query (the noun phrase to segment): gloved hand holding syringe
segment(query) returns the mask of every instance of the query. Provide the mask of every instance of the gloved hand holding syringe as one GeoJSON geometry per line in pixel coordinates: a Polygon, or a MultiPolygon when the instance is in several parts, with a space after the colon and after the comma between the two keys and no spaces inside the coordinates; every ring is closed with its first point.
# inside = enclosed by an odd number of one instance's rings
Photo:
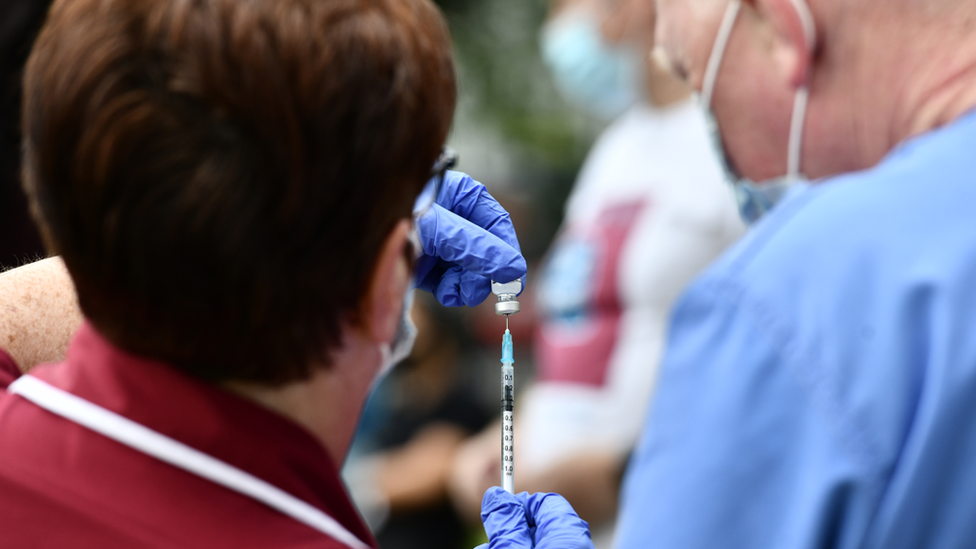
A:
{"type": "Polygon", "coordinates": [[[491,283],[492,289],[499,299],[495,306],[497,314],[506,316],[506,329],[503,339],[502,374],[502,483],[505,493],[493,488],[484,497],[482,510],[486,531],[493,542],[512,539],[512,547],[530,547],[536,535],[543,537],[555,530],[559,532],[558,538],[550,545],[578,549],[593,547],[586,523],[579,518],[565,499],[553,494],[514,495],[514,437],[513,424],[514,402],[513,350],[507,317],[518,312],[520,307],[516,299],[522,288],[526,267],[509,215],[487,192],[484,187],[462,173],[448,171],[437,194],[436,205],[416,220],[422,254],[417,263],[416,276],[419,288],[429,291],[446,306],[477,305],[488,296],[487,279],[516,280],[505,284],[491,283]]]}
{"type": "Polygon", "coordinates": [[[522,278],[503,284],[492,281],[492,292],[499,297],[495,305],[496,314],[505,316],[506,322],[506,328],[503,337],[501,366],[501,406],[502,424],[501,443],[502,457],[501,474],[502,488],[510,494],[514,494],[514,365],[512,337],[509,328],[509,316],[520,312],[520,305],[516,298],[522,289],[522,278]]]}

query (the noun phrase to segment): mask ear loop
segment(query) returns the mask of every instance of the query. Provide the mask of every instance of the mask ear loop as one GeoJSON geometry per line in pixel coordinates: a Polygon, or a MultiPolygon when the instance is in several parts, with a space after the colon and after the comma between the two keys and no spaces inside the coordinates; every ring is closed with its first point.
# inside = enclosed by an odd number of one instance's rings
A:
{"type": "Polygon", "coordinates": [[[807,105],[809,93],[808,89],[805,85],[797,90],[795,97],[790,129],[788,146],[787,173],[786,175],[788,180],[794,180],[799,178],[799,169],[803,132],[807,105]]]}
{"type": "Polygon", "coordinates": [[[725,50],[741,6],[741,0],[732,0],[728,5],[722,20],[708,61],[703,79],[701,98],[702,105],[706,108],[711,107],[711,101],[718,73],[725,50]]]}
{"type": "MultiPolygon", "coordinates": [[[[722,20],[708,61],[703,79],[701,98],[702,105],[707,108],[711,107],[711,102],[720,65],[739,11],[741,7],[741,0],[730,0],[722,20]]],[[[787,180],[798,179],[804,125],[809,95],[808,86],[805,84],[796,91],[791,119],[788,147],[787,170],[787,180]]],[[[814,20],[807,4],[802,0],[791,0],[800,20],[809,51],[813,51],[816,45],[816,34],[814,20]]]]}
{"type": "Polygon", "coordinates": [[[816,45],[816,31],[813,17],[809,7],[804,0],[790,0],[798,14],[808,47],[812,51],[816,45]]]}
{"type": "MultiPolygon", "coordinates": [[[[809,94],[808,84],[805,82],[796,92],[791,120],[788,148],[787,169],[787,180],[794,180],[799,178],[800,170],[800,158],[802,150],[802,140],[809,94]]],[[[816,45],[816,34],[814,20],[807,4],[802,0],[790,0],[796,10],[802,26],[808,50],[812,52],[816,45]]]]}

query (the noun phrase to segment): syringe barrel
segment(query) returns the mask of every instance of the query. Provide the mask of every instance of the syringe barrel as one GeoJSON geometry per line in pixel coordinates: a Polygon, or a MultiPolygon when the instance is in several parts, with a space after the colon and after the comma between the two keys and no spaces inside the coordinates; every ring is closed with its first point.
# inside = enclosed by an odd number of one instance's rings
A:
{"type": "Polygon", "coordinates": [[[502,426],[502,488],[508,492],[514,494],[514,369],[511,363],[503,363],[501,370],[501,404],[502,426]]]}

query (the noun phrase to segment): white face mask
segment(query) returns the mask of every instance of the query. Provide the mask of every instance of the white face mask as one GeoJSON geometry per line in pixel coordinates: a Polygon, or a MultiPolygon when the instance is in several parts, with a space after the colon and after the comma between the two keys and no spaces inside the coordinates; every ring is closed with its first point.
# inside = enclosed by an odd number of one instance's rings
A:
{"type": "Polygon", "coordinates": [[[371,391],[376,388],[383,379],[387,376],[394,366],[410,355],[417,337],[418,330],[412,319],[411,311],[414,299],[412,284],[404,296],[403,307],[400,322],[391,344],[385,343],[380,344],[380,349],[382,360],[380,368],[377,372],[372,383],[371,391]]]}
{"type": "MultiPolygon", "coordinates": [[[[728,178],[732,183],[742,219],[748,224],[752,224],[777,204],[793,184],[808,181],[799,170],[802,139],[809,90],[804,86],[798,89],[795,96],[788,145],[787,171],[785,175],[758,183],[740,176],[733,168],[725,149],[716,119],[711,109],[711,102],[720,65],[733,27],[741,6],[741,0],[731,0],[721,23],[706,67],[700,99],[708,120],[709,130],[712,135],[714,146],[728,178]]],[[[804,0],[791,0],[801,20],[809,48],[814,49],[815,30],[812,16],[804,0]]]]}
{"type": "MultiPolygon", "coordinates": [[[[384,343],[380,345],[381,365],[374,377],[370,392],[374,390],[398,363],[407,358],[412,352],[418,333],[418,329],[412,319],[412,308],[414,301],[414,290],[416,283],[412,279],[404,296],[400,321],[393,339],[392,343],[384,343]]],[[[413,248],[415,260],[421,256],[423,250],[416,224],[415,224],[407,235],[413,248]]]]}

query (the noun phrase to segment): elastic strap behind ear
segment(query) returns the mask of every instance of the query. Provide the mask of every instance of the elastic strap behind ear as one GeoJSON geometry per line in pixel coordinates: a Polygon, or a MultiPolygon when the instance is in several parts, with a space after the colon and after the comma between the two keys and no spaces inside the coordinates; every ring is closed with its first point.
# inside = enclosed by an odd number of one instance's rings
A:
{"type": "Polygon", "coordinates": [[[807,3],[803,0],[790,0],[796,10],[800,19],[808,49],[812,52],[816,46],[816,29],[814,19],[807,3]]]}
{"type": "Polygon", "coordinates": [[[719,27],[708,61],[703,78],[701,97],[701,104],[707,108],[710,107],[717,77],[728,41],[737,18],[741,5],[741,0],[731,0],[726,9],[719,27]]]}

